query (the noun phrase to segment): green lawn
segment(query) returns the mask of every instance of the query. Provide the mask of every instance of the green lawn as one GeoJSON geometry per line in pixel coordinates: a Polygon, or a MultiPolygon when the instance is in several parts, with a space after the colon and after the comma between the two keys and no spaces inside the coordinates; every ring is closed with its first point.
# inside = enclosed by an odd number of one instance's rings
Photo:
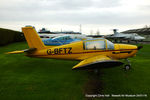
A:
{"type": "Polygon", "coordinates": [[[85,71],[80,72],[78,71],[72,71],[72,66],[73,66],[79,62],[75,61],[70,61],[58,60],[50,59],[30,58],[22,55],[25,55],[23,54],[14,54],[8,55],[4,54],[5,52],[15,50],[20,50],[24,49],[28,47],[26,43],[15,43],[7,46],[1,47],[0,48],[0,96],[0,100],[42,100],[40,99],[47,100],[70,100],[70,99],[74,100],[78,100],[82,98],[84,98],[83,89],[82,87],[87,80],[87,76],[85,71]]]}
{"type": "MultiPolygon", "coordinates": [[[[14,43],[6,46],[0,47],[0,100],[39,100],[43,99],[44,100],[79,100],[88,99],[84,96],[89,93],[110,94],[146,94],[149,96],[145,99],[150,99],[150,61],[150,45],[144,45],[144,48],[139,51],[136,57],[130,58],[132,65],[133,69],[127,72],[123,71],[123,66],[119,67],[103,69],[100,70],[100,75],[98,76],[91,72],[80,70],[82,71],[72,71],[71,68],[79,62],[77,61],[71,61],[51,59],[30,58],[22,55],[25,54],[14,54],[8,55],[3,53],[16,50],[20,50],[28,48],[26,41],[21,43],[14,43]]],[[[120,100],[120,98],[109,98],[105,98],[104,99],[115,100],[120,100]]],[[[131,99],[141,99],[143,98],[128,98],[131,99]]],[[[95,99],[103,99],[104,98],[97,98],[95,99]]],[[[121,99],[129,99],[127,98],[121,98],[121,99]]]]}
{"type": "MultiPolygon", "coordinates": [[[[150,100],[150,45],[146,44],[144,44],[144,48],[142,49],[138,52],[136,57],[130,59],[132,66],[132,70],[125,72],[119,67],[112,68],[106,69],[101,70],[102,75],[101,77],[103,84],[103,88],[104,88],[102,93],[107,94],[132,94],[130,95],[137,94],[146,94],[149,96],[146,98],[135,98],[134,99],[145,99],[150,100]]],[[[113,100],[117,100],[115,99],[117,98],[110,98],[113,100]]],[[[125,100],[128,98],[126,98],[121,98],[125,100]]],[[[134,98],[131,98],[130,98],[128,99],[130,100],[134,98]]],[[[120,98],[117,99],[118,100],[120,100],[120,98]]]]}

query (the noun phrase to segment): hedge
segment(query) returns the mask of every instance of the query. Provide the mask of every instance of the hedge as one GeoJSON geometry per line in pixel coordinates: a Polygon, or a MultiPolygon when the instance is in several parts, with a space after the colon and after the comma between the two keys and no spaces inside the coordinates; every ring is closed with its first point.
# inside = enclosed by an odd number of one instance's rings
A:
{"type": "Polygon", "coordinates": [[[7,29],[0,28],[0,46],[8,44],[14,42],[18,42],[26,40],[25,39],[22,32],[15,31],[7,29]]]}

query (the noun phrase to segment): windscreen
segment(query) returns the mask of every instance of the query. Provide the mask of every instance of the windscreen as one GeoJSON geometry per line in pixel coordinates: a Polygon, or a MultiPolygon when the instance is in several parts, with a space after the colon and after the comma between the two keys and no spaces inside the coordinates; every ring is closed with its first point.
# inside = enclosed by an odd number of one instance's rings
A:
{"type": "Polygon", "coordinates": [[[113,50],[114,48],[114,44],[108,40],[106,40],[107,42],[107,49],[109,50],[113,50]]]}

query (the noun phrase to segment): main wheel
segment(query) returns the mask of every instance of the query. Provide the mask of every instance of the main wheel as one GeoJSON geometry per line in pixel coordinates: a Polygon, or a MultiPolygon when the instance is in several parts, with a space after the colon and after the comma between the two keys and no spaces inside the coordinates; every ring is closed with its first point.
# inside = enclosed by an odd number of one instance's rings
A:
{"type": "Polygon", "coordinates": [[[99,73],[99,70],[98,69],[94,69],[94,73],[97,74],[99,73]]]}
{"type": "Polygon", "coordinates": [[[124,68],[126,70],[130,70],[131,68],[131,66],[129,65],[125,65],[124,68]]]}

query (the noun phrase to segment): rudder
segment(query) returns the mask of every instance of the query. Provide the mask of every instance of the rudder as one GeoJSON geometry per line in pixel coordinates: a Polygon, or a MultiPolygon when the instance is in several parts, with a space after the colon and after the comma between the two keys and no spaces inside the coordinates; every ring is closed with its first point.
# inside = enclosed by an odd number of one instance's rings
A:
{"type": "Polygon", "coordinates": [[[35,48],[40,50],[45,48],[45,45],[44,44],[38,35],[38,34],[34,28],[30,26],[31,27],[24,27],[22,28],[22,32],[23,32],[27,42],[30,48],[35,48]]]}

